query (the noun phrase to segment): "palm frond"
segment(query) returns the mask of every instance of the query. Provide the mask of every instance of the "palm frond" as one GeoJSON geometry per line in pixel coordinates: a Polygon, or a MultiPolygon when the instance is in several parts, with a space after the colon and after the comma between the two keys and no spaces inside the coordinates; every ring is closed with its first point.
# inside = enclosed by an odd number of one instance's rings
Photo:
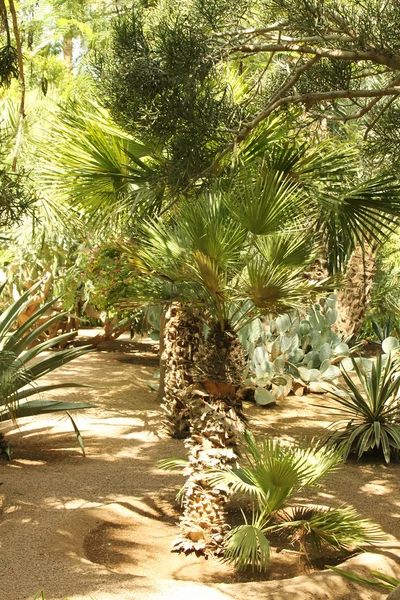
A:
{"type": "Polygon", "coordinates": [[[243,174],[243,181],[227,199],[228,205],[244,228],[255,235],[266,235],[284,230],[302,210],[306,202],[306,198],[299,189],[296,183],[287,179],[281,172],[269,171],[263,176],[259,175],[255,178],[247,173],[243,174]]]}
{"type": "Polygon", "coordinates": [[[233,528],[227,535],[224,556],[223,560],[231,564],[241,571],[250,565],[253,570],[265,571],[268,568],[270,555],[270,545],[262,530],[254,525],[250,524],[246,524],[233,528]]]}
{"type": "Polygon", "coordinates": [[[299,506],[295,508],[292,515],[285,513],[286,517],[282,519],[276,527],[280,529],[289,529],[292,542],[301,541],[303,551],[305,551],[305,542],[309,542],[312,554],[320,554],[323,545],[339,550],[347,550],[364,547],[369,544],[380,543],[385,540],[385,535],[377,525],[366,519],[362,519],[353,508],[345,506],[338,508],[304,507],[303,512],[299,506]]]}
{"type": "Polygon", "coordinates": [[[83,208],[95,217],[100,214],[102,219],[117,219],[129,217],[135,204],[146,198],[150,209],[160,202],[163,192],[156,171],[150,165],[149,156],[155,157],[153,149],[133,139],[114,125],[104,109],[92,103],[84,102],[79,104],[73,103],[61,108],[53,118],[51,137],[39,157],[40,161],[37,177],[42,184],[59,196],[74,202],[75,207],[83,208]]]}
{"type": "Polygon", "coordinates": [[[246,270],[241,278],[241,284],[238,294],[243,293],[252,301],[257,308],[264,312],[277,313],[282,313],[303,307],[306,300],[310,300],[317,294],[327,289],[333,283],[328,280],[316,282],[305,282],[303,275],[304,267],[292,268],[275,264],[260,256],[256,256],[248,262],[246,270]]]}

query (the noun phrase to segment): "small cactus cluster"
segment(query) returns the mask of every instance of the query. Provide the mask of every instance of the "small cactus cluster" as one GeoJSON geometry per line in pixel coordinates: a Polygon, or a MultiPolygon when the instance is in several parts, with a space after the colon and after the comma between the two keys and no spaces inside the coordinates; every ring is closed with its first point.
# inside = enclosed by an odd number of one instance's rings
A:
{"type": "Polygon", "coordinates": [[[297,314],[284,314],[269,322],[267,327],[258,319],[254,321],[244,330],[239,333],[249,357],[248,371],[245,386],[254,389],[255,402],[263,406],[283,399],[292,392],[299,397],[306,392],[324,392],[341,373],[338,365],[350,352],[349,348],[332,329],[338,315],[335,308],[336,296],[332,293],[324,300],[314,305],[305,318],[301,319],[297,314]]]}

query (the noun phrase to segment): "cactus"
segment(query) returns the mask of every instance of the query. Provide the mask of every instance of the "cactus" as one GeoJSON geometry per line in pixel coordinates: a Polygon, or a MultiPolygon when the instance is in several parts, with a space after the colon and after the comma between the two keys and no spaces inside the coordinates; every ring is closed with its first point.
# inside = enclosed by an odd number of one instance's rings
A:
{"type": "Polygon", "coordinates": [[[335,307],[336,297],[332,293],[324,301],[313,306],[304,320],[294,314],[284,314],[271,321],[268,330],[258,318],[239,335],[249,355],[248,376],[244,385],[254,388],[256,404],[266,405],[283,399],[292,392],[300,397],[305,391],[324,392],[328,383],[334,381],[340,374],[339,363],[350,354],[349,348],[331,328],[338,316],[335,307]]]}

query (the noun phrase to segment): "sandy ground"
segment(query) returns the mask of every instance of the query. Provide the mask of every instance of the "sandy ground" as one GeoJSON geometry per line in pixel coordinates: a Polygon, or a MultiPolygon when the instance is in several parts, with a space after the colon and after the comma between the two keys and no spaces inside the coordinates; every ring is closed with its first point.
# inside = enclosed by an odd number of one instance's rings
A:
{"type": "MultiPolygon", "coordinates": [[[[285,564],[294,560],[284,552],[275,558],[265,581],[247,575],[246,582],[229,568],[217,562],[171,554],[168,549],[177,535],[178,508],[174,498],[183,481],[181,475],[158,470],[157,461],[165,457],[186,456],[183,442],[169,439],[160,431],[161,416],[155,395],[146,385],[157,366],[156,350],[149,339],[135,345],[124,339],[74,361],[47,379],[51,381],[72,381],[90,384],[90,389],[59,390],[51,395],[60,399],[92,401],[96,408],[76,413],[77,422],[84,437],[87,457],[83,458],[67,416],[20,420],[19,428],[3,427],[14,449],[13,462],[0,461],[0,600],[32,600],[40,590],[44,590],[46,600],[188,600],[204,599],[211,600],[257,600],[261,597],[271,600],[306,600],[332,598],[336,600],[377,600],[386,597],[386,592],[354,584],[329,571],[318,571],[293,577],[285,564]]],[[[335,506],[349,502],[366,517],[375,520],[389,536],[387,542],[378,552],[363,554],[348,560],[345,568],[366,575],[369,569],[377,569],[400,578],[400,465],[350,463],[327,479],[325,488],[306,500],[335,506]]],[[[330,418],[322,397],[310,398],[289,398],[279,407],[266,410],[247,403],[246,412],[254,433],[289,438],[309,438],[319,434],[330,418]]]]}

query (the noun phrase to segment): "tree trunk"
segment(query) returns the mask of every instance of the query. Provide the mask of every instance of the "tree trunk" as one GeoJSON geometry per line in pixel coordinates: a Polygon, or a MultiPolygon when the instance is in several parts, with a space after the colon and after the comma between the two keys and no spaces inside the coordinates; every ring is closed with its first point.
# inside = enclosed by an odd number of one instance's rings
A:
{"type": "Polygon", "coordinates": [[[184,510],[180,523],[182,537],[173,544],[172,551],[200,555],[221,555],[223,551],[223,540],[228,527],[226,521],[226,507],[228,496],[226,490],[213,488],[204,475],[210,470],[221,469],[236,462],[237,445],[244,430],[244,425],[237,413],[236,408],[240,410],[235,395],[219,397],[209,395],[205,391],[195,390],[189,403],[191,408],[191,435],[186,443],[189,453],[188,479],[185,487],[184,510]]]}
{"type": "Polygon", "coordinates": [[[235,333],[226,322],[223,331],[218,322],[212,326],[207,341],[199,353],[197,368],[197,377],[201,384],[193,392],[189,403],[191,424],[190,437],[186,444],[189,449],[189,467],[184,499],[184,511],[180,522],[182,535],[173,546],[173,551],[188,553],[220,555],[223,551],[223,538],[228,527],[226,523],[226,511],[227,495],[225,491],[211,487],[205,475],[207,470],[223,468],[228,465],[234,465],[236,461],[238,442],[244,430],[245,419],[241,409],[241,400],[237,393],[245,367],[244,352],[235,333]]]}
{"type": "Polygon", "coordinates": [[[162,407],[165,413],[164,427],[171,437],[181,439],[187,437],[189,433],[190,411],[187,400],[188,387],[194,383],[194,363],[197,359],[197,355],[202,337],[202,326],[199,313],[193,310],[189,311],[176,302],[168,310],[165,317],[164,351],[162,359],[165,363],[164,394],[162,407]]]}
{"type": "Polygon", "coordinates": [[[166,311],[163,307],[160,317],[160,331],[159,354],[160,359],[159,362],[159,392],[158,390],[157,400],[161,403],[164,397],[165,393],[165,378],[166,362],[164,354],[165,340],[166,311]]]}
{"type": "Polygon", "coordinates": [[[71,70],[72,72],[73,60],[73,37],[65,36],[63,39],[63,56],[65,64],[70,72],[71,70]]]}
{"type": "Polygon", "coordinates": [[[350,257],[346,270],[344,286],[339,292],[336,305],[338,312],[338,318],[334,326],[335,329],[342,338],[349,339],[353,338],[359,331],[364,321],[370,302],[375,271],[375,266],[376,252],[369,245],[365,244],[363,247],[358,245],[350,257]]]}
{"type": "Polygon", "coordinates": [[[12,162],[12,171],[16,173],[17,167],[18,156],[22,138],[22,133],[23,121],[25,117],[25,99],[26,91],[22,50],[21,41],[16,10],[13,0],[9,0],[10,11],[12,16],[13,27],[18,57],[18,65],[20,88],[20,100],[18,124],[16,139],[14,147],[12,162]]]}

